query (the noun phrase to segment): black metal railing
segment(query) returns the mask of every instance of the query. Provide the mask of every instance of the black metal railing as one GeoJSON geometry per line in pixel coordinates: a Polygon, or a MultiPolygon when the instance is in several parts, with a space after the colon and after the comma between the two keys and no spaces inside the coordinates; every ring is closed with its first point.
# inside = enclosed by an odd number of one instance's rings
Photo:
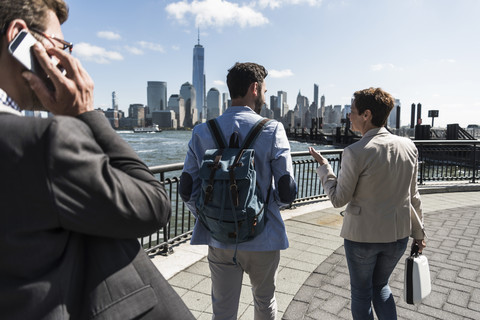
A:
{"type": "Polygon", "coordinates": [[[421,140],[423,141],[414,141],[419,152],[419,158],[420,164],[418,180],[420,184],[431,181],[466,181],[474,183],[479,179],[480,153],[480,140],[462,141],[443,140],[441,141],[421,140]]]}
{"type": "MultiPolygon", "coordinates": [[[[480,155],[479,145],[480,141],[476,140],[470,141],[426,141],[414,141],[419,151],[420,166],[418,176],[418,181],[421,185],[429,181],[462,181],[474,183],[479,179],[480,155]]],[[[153,173],[159,176],[159,180],[163,182],[171,200],[172,206],[172,216],[168,226],[147,237],[139,240],[147,253],[153,253],[167,254],[172,252],[172,248],[175,244],[186,240],[190,237],[195,221],[194,217],[179,196],[179,179],[184,163],[177,163],[168,165],[150,167],[153,173]]],[[[297,182],[298,190],[297,197],[293,204],[318,199],[327,198],[316,172],[317,164],[306,150],[305,152],[293,152],[292,156],[295,178],[297,182]]],[[[343,149],[323,150],[322,154],[328,159],[335,173],[339,172],[343,149]]]]}

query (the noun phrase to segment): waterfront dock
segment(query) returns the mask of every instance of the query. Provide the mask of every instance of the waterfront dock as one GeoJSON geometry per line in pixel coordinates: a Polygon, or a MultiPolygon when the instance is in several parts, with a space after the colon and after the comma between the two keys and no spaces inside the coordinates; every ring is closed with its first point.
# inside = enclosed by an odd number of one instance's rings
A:
{"type": "MultiPolygon", "coordinates": [[[[407,305],[403,298],[404,259],[408,253],[402,258],[392,276],[390,284],[396,301],[399,319],[480,319],[480,185],[475,183],[444,183],[425,183],[421,189],[426,228],[429,238],[424,253],[429,259],[432,281],[432,293],[418,306],[407,305]]],[[[298,204],[292,209],[282,210],[291,247],[281,252],[276,294],[278,306],[278,319],[351,319],[349,278],[343,248],[343,240],[339,235],[343,217],[339,213],[345,208],[333,208],[328,200],[298,204]]],[[[151,259],[185,302],[197,319],[212,319],[210,294],[211,286],[210,273],[206,256],[207,246],[192,246],[185,242],[174,247],[174,253],[168,256],[155,256],[151,259]]],[[[238,316],[241,320],[253,319],[253,304],[248,275],[244,276],[238,316]]]]}

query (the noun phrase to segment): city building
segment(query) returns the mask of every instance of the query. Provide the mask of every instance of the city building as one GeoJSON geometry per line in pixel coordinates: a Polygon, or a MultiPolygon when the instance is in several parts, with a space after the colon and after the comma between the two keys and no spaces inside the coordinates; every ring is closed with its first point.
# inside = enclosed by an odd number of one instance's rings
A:
{"type": "Polygon", "coordinates": [[[196,105],[196,91],[193,85],[186,81],[181,87],[180,91],[180,95],[184,100],[185,112],[185,116],[184,127],[192,128],[197,123],[197,119],[198,115],[196,105]]]}
{"type": "Polygon", "coordinates": [[[228,93],[223,93],[222,96],[222,115],[226,110],[227,108],[228,110],[229,104],[228,93]]]}
{"type": "Polygon", "coordinates": [[[200,45],[199,32],[198,35],[198,42],[195,46],[193,52],[193,75],[192,82],[196,92],[196,103],[197,113],[199,117],[199,121],[202,122],[201,119],[205,119],[204,111],[205,103],[205,85],[204,62],[204,46],[200,45]]]}
{"type": "Polygon", "coordinates": [[[168,110],[172,110],[175,112],[175,116],[178,128],[179,127],[185,127],[187,126],[185,122],[186,117],[185,116],[185,103],[183,98],[178,94],[174,94],[170,96],[168,103],[168,110]]]}
{"type": "Polygon", "coordinates": [[[113,91],[112,94],[112,109],[119,111],[118,110],[118,101],[117,96],[115,91],[113,91]]]}
{"type": "Polygon", "coordinates": [[[274,114],[273,110],[269,109],[266,105],[264,105],[261,110],[260,115],[263,117],[271,119],[274,119],[274,114]]]}
{"type": "Polygon", "coordinates": [[[119,110],[116,110],[112,108],[110,108],[105,111],[105,115],[113,128],[116,129],[120,128],[119,127],[119,120],[121,117],[119,110]]]}
{"type": "Polygon", "coordinates": [[[320,103],[320,107],[318,112],[317,117],[322,118],[324,117],[325,105],[325,97],[326,96],[322,95],[320,103]]]}
{"type": "Polygon", "coordinates": [[[303,128],[310,128],[310,122],[311,124],[310,117],[311,119],[310,113],[308,109],[309,107],[309,103],[308,98],[302,95],[300,91],[299,92],[297,96],[296,110],[298,110],[296,115],[300,120],[300,127],[303,128]]]}
{"type": "Polygon", "coordinates": [[[394,107],[389,115],[387,123],[388,127],[393,128],[397,128],[397,130],[400,126],[400,119],[401,103],[399,99],[395,99],[394,107]],[[397,118],[398,120],[398,128],[397,125],[397,118]]]}
{"type": "Polygon", "coordinates": [[[147,81],[147,98],[148,112],[146,118],[151,120],[152,116],[152,113],[156,111],[166,110],[167,104],[167,83],[160,81],[147,81]]]}
{"type": "Polygon", "coordinates": [[[128,117],[131,121],[131,126],[134,127],[136,126],[141,127],[145,126],[145,108],[143,104],[130,104],[128,112],[128,117]]]}
{"type": "Polygon", "coordinates": [[[175,112],[172,110],[163,110],[159,111],[156,111],[152,112],[152,122],[153,124],[157,124],[160,128],[177,128],[177,124],[175,116],[175,112]]]}
{"type": "Polygon", "coordinates": [[[207,97],[207,113],[205,119],[208,120],[214,119],[222,114],[221,109],[221,99],[219,90],[215,88],[211,88],[208,92],[207,97]]]}
{"type": "MultiPolygon", "coordinates": [[[[314,84],[314,97],[313,101],[315,104],[318,109],[319,103],[319,86],[316,84],[314,84]]],[[[318,114],[315,114],[315,118],[317,115],[318,114]]]]}
{"type": "Polygon", "coordinates": [[[287,113],[289,111],[289,107],[287,103],[287,93],[283,91],[278,91],[277,96],[277,105],[280,110],[280,117],[284,117],[287,113]]]}

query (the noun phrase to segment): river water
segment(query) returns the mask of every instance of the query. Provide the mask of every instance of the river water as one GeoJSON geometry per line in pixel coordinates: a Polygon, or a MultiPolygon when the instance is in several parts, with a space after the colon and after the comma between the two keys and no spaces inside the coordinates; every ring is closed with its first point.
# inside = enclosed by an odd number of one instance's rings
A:
{"type": "MultiPolygon", "coordinates": [[[[165,130],[159,133],[133,133],[133,131],[118,131],[121,137],[128,143],[129,143],[139,156],[148,166],[152,166],[169,164],[183,162],[188,148],[188,143],[191,137],[191,131],[173,131],[165,130]]],[[[291,149],[292,152],[299,151],[308,151],[309,144],[294,141],[290,141],[291,149]]],[[[319,149],[327,149],[332,148],[331,146],[315,146],[319,149]]]]}

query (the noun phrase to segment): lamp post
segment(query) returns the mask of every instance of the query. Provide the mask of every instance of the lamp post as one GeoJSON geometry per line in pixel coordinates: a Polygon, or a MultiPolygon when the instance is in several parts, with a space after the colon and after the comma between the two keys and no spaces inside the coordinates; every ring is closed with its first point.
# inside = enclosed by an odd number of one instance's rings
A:
{"type": "Polygon", "coordinates": [[[428,113],[428,117],[431,117],[432,119],[432,129],[434,126],[434,120],[439,114],[439,110],[429,110],[428,113]]]}

